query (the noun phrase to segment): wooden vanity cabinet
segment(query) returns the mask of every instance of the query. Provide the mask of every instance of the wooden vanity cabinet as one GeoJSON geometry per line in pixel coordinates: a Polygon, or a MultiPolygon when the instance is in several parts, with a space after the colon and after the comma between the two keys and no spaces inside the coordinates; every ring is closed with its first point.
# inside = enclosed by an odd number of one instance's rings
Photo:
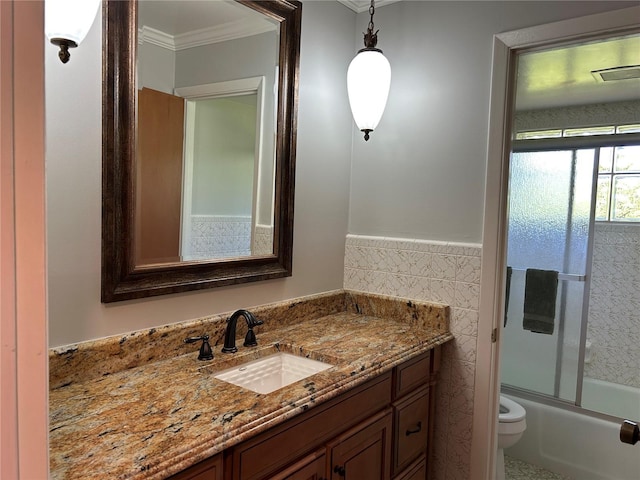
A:
{"type": "MultiPolygon", "coordinates": [[[[391,371],[377,377],[252,438],[224,451],[224,480],[426,480],[429,451],[431,445],[434,403],[433,390],[440,357],[440,346],[396,367],[391,371]]],[[[181,476],[204,464],[207,460],[171,478],[183,480],[220,480],[222,473],[215,473],[210,476],[181,476]]],[[[222,472],[222,455],[218,454],[221,463],[214,464],[215,472],[222,472]]]]}

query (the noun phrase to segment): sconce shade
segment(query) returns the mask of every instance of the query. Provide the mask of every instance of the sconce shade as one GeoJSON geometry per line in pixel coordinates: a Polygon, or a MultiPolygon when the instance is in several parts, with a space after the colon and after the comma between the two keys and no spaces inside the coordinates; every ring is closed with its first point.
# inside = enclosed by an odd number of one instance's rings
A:
{"type": "Polygon", "coordinates": [[[69,57],[68,48],[76,47],[83,41],[92,25],[96,16],[101,0],[45,0],[45,33],[47,37],[52,43],[61,47],[60,58],[65,64],[69,57]]]}
{"type": "Polygon", "coordinates": [[[359,129],[365,133],[365,140],[369,140],[369,133],[377,127],[385,108],[389,92],[391,76],[391,70],[389,62],[379,49],[373,48],[361,49],[349,65],[347,76],[348,95],[353,117],[359,129]]]}

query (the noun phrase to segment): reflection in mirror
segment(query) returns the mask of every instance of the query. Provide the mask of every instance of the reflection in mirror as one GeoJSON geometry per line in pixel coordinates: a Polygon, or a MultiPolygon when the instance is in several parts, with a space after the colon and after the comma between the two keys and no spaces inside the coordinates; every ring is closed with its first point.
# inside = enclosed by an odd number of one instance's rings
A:
{"type": "Polygon", "coordinates": [[[298,70],[302,3],[296,0],[178,1],[133,1],[103,0],[103,170],[102,249],[102,302],[110,302],[290,276],[292,271],[293,218],[298,70]]]}
{"type": "Polygon", "coordinates": [[[135,219],[136,225],[136,265],[168,263],[193,260],[208,260],[273,254],[274,148],[276,121],[279,23],[233,0],[208,1],[163,1],[141,0],[139,4],[137,78],[138,100],[137,170],[135,219]]]}

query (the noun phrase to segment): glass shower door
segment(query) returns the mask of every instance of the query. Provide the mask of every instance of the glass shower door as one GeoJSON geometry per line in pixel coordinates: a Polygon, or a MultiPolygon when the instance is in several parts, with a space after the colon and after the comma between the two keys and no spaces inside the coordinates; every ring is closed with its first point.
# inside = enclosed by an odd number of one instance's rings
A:
{"type": "Polygon", "coordinates": [[[511,268],[508,277],[508,299],[502,350],[502,383],[514,387],[535,392],[575,403],[581,375],[580,347],[587,307],[589,256],[591,230],[593,226],[594,170],[596,163],[596,149],[568,149],[553,151],[521,152],[513,153],[510,168],[507,265],[511,268]],[[525,282],[527,269],[558,271],[557,291],[555,297],[555,310],[550,328],[545,331],[532,331],[524,320],[525,282]]]}

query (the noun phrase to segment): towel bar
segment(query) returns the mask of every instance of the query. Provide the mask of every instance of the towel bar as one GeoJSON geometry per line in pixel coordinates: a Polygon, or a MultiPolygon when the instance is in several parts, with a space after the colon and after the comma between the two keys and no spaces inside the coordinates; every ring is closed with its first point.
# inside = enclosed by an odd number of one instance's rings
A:
{"type": "MultiPolygon", "coordinates": [[[[559,273],[558,276],[558,280],[568,281],[572,281],[585,282],[586,280],[586,275],[573,274],[563,273],[559,273]]],[[[512,268],[512,271],[525,272],[526,270],[527,269],[519,268],[512,268]]]]}

